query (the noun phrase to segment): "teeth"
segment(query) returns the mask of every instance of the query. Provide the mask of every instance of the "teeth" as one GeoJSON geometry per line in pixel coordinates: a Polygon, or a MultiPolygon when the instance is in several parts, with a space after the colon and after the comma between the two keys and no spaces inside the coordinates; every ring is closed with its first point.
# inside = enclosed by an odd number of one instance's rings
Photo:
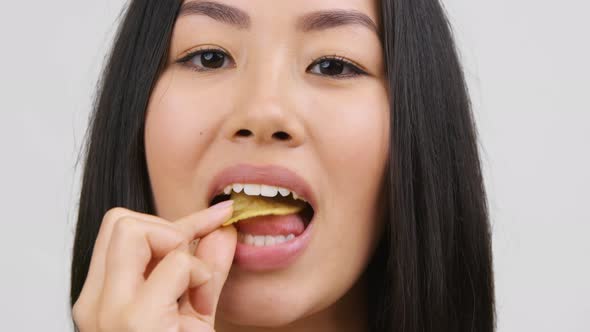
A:
{"type": "Polygon", "coordinates": [[[244,193],[248,195],[255,196],[256,196],[260,195],[261,191],[261,185],[253,184],[245,184],[244,187],[244,193]]]}
{"type": "Polygon", "coordinates": [[[260,193],[262,196],[269,197],[273,197],[277,196],[278,190],[278,188],[273,186],[263,185],[261,185],[260,188],[260,193]]]}
{"type": "Polygon", "coordinates": [[[275,240],[274,236],[266,235],[265,237],[265,241],[264,245],[267,246],[273,245],[275,244],[275,240]]]}
{"type": "Polygon", "coordinates": [[[249,234],[239,233],[238,237],[239,241],[246,244],[260,247],[263,246],[271,246],[280,244],[290,240],[294,238],[294,234],[288,234],[287,236],[281,235],[277,236],[267,235],[253,235],[249,234]]]}
{"type": "Polygon", "coordinates": [[[245,194],[252,196],[277,197],[280,193],[281,196],[286,197],[290,195],[288,194],[293,194],[293,199],[297,200],[298,199],[307,202],[307,200],[293,192],[288,189],[280,187],[261,184],[246,184],[237,183],[226,186],[223,190],[224,195],[230,195],[232,191],[239,193],[243,190],[245,194]]]}
{"type": "Polygon", "coordinates": [[[244,186],[242,185],[244,184],[233,184],[232,187],[233,191],[237,193],[241,192],[244,186]]]}
{"type": "Polygon", "coordinates": [[[255,237],[254,235],[254,245],[257,246],[264,246],[265,244],[265,236],[256,235],[255,237]]]}
{"type": "Polygon", "coordinates": [[[254,244],[254,237],[250,234],[246,234],[243,239],[245,243],[252,245],[254,244]]]}
{"type": "Polygon", "coordinates": [[[224,193],[225,195],[229,195],[230,194],[232,190],[232,186],[230,185],[226,186],[224,189],[224,193]]]}

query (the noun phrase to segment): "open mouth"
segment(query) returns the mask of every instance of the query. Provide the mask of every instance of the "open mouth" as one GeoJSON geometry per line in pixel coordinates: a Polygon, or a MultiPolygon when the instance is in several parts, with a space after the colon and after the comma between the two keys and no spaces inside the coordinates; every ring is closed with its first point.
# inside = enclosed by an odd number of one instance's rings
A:
{"type": "MultiPolygon", "coordinates": [[[[209,203],[209,206],[234,198],[234,214],[228,223],[238,222],[237,227],[239,232],[241,224],[256,223],[259,217],[284,216],[295,214],[303,221],[304,229],[310,224],[315,213],[314,209],[308,201],[293,191],[285,188],[266,185],[254,184],[232,184],[225,187],[222,193],[217,193],[209,203]]],[[[279,218],[271,218],[274,220],[279,220],[279,218]]]]}

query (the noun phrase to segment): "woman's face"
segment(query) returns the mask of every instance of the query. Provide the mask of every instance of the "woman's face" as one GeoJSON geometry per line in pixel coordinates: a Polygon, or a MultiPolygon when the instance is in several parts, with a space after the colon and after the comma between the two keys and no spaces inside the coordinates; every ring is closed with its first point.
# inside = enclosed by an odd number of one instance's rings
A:
{"type": "MultiPolygon", "coordinates": [[[[360,14],[366,15],[372,22],[378,23],[379,15],[376,0],[320,0],[276,1],[250,0],[215,0],[215,6],[201,4],[179,15],[174,29],[166,67],[156,84],[149,101],[145,132],[146,155],[150,179],[158,215],[171,221],[208,206],[210,181],[224,168],[239,164],[260,166],[277,165],[295,172],[309,184],[317,204],[309,244],[297,258],[286,267],[262,271],[251,271],[234,265],[223,289],[216,318],[224,324],[275,326],[287,324],[312,314],[337,310],[362,274],[374,250],[381,226],[378,203],[387,159],[389,132],[389,108],[381,46],[377,32],[360,14]],[[215,50],[198,54],[187,60],[186,54],[203,49],[215,50]],[[226,5],[240,11],[223,15],[226,5]],[[357,65],[352,66],[337,59],[329,60],[336,55],[357,65]],[[323,10],[337,12],[322,17],[323,10]]],[[[200,3],[186,0],[184,6],[200,3]]]]}

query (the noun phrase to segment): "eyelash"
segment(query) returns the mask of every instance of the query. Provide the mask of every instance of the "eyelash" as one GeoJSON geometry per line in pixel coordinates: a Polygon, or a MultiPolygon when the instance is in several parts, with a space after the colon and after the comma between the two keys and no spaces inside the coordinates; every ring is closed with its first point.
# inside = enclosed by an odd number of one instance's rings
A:
{"type": "MultiPolygon", "coordinates": [[[[315,60],[308,68],[313,67],[327,60],[339,62],[350,68],[350,73],[346,74],[328,75],[313,73],[312,74],[320,76],[326,76],[332,79],[342,79],[353,78],[364,75],[369,75],[353,62],[341,56],[335,55],[323,56],[315,60]]],[[[202,53],[213,52],[218,52],[230,59],[232,58],[226,52],[220,49],[212,48],[206,48],[193,51],[187,54],[175,62],[187,67],[190,70],[202,72],[212,71],[216,69],[201,69],[189,64],[191,60],[202,53]]]]}

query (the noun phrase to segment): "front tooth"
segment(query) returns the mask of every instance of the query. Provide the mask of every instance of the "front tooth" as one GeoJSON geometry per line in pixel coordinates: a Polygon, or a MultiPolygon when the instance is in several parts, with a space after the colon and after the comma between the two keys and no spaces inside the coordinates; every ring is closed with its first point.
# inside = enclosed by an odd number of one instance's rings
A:
{"type": "Polygon", "coordinates": [[[268,236],[265,236],[265,240],[264,244],[265,246],[274,245],[275,243],[275,237],[270,235],[266,235],[268,236]]]}
{"type": "Polygon", "coordinates": [[[279,187],[278,190],[280,194],[284,197],[288,196],[290,194],[290,190],[283,188],[279,187]]]}
{"type": "Polygon", "coordinates": [[[261,186],[257,184],[245,184],[244,187],[244,193],[248,195],[251,195],[256,196],[260,195],[261,190],[261,186]]]}
{"type": "Polygon", "coordinates": [[[276,196],[278,192],[278,188],[273,186],[263,185],[261,185],[260,188],[260,195],[267,197],[274,197],[276,196]]]}
{"type": "Polygon", "coordinates": [[[229,185],[225,187],[224,190],[224,194],[228,195],[230,194],[232,190],[232,186],[230,185],[229,185]]]}
{"type": "Polygon", "coordinates": [[[257,246],[264,246],[265,242],[265,236],[263,235],[258,235],[254,236],[254,245],[257,246]]]}
{"type": "Polygon", "coordinates": [[[237,183],[232,185],[233,191],[237,193],[241,192],[244,187],[244,185],[242,184],[237,183]]]}

